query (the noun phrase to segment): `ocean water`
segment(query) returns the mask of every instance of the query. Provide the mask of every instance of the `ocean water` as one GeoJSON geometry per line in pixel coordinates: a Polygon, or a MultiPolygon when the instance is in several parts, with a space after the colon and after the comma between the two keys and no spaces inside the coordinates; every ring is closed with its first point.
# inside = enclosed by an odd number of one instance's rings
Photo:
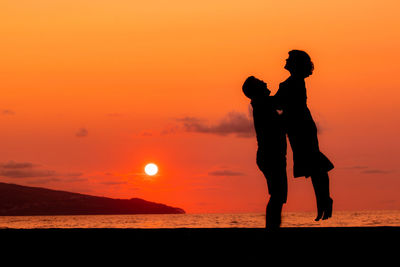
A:
{"type": "MultiPolygon", "coordinates": [[[[0,216],[0,228],[17,228],[21,229],[44,228],[138,228],[142,229],[147,228],[263,228],[265,225],[265,215],[262,213],[242,213],[240,214],[190,214],[156,215],[89,215],[67,216],[0,216]]],[[[400,226],[400,211],[396,210],[389,210],[385,211],[336,211],[330,219],[318,222],[313,221],[316,215],[315,212],[289,212],[283,213],[282,222],[282,227],[350,227],[365,226],[369,227],[382,226],[400,226]]]]}

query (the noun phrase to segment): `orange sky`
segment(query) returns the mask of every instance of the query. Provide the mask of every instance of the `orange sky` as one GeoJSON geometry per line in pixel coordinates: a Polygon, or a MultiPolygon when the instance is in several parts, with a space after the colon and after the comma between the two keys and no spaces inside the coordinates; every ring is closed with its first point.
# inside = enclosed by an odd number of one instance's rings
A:
{"type": "MultiPolygon", "coordinates": [[[[315,72],[307,81],[309,107],[320,129],[320,147],[337,166],[331,173],[331,185],[335,208],[339,210],[374,209],[400,209],[399,146],[400,84],[399,73],[400,22],[398,1],[295,1],[203,1],[195,3],[189,1],[67,0],[10,1],[4,0],[0,4],[0,126],[0,181],[121,198],[138,197],[183,208],[188,212],[263,212],[265,207],[267,192],[265,180],[255,164],[256,139],[238,135],[232,122],[240,122],[249,116],[249,101],[241,93],[241,85],[247,76],[254,75],[265,80],[273,93],[288,74],[283,68],[289,49],[302,49],[310,54],[315,65],[315,72]],[[159,165],[160,173],[151,179],[143,175],[144,165],[151,160],[159,165]],[[185,128],[185,121],[207,127],[207,132],[185,128]],[[229,118],[225,129],[232,130],[231,134],[221,135],[221,122],[229,118]]],[[[302,178],[293,180],[291,170],[291,155],[288,151],[289,197],[285,210],[315,210],[311,182],[302,178]]]]}

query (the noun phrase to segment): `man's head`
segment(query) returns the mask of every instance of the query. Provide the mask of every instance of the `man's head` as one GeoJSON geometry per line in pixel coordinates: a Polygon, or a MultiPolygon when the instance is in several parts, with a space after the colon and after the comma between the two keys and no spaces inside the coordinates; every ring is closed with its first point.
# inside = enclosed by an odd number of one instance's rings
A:
{"type": "Polygon", "coordinates": [[[271,93],[270,92],[267,88],[267,84],[261,80],[258,79],[253,76],[251,76],[247,78],[242,87],[243,92],[248,98],[252,99],[263,96],[267,96],[271,93]]]}

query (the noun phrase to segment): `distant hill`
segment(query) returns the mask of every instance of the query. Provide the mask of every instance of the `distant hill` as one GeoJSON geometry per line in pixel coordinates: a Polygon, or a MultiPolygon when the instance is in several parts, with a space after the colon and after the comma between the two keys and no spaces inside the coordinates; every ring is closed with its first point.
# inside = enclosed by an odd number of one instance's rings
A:
{"type": "Polygon", "coordinates": [[[0,216],[43,215],[95,215],[118,214],[181,214],[186,212],[182,209],[148,201],[139,198],[125,199],[115,199],[111,198],[94,196],[82,194],[63,191],[52,190],[44,188],[23,186],[14,184],[0,183],[0,216]]]}

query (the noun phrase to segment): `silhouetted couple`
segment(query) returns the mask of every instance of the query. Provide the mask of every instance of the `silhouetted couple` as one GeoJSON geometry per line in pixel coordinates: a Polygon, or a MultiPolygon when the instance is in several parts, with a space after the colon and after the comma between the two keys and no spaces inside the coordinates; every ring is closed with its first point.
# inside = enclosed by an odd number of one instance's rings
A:
{"type": "Polygon", "coordinates": [[[330,161],[319,149],[316,125],[307,106],[307,99],[305,83],[304,79],[312,74],[314,67],[309,55],[305,51],[291,50],[284,69],[290,71],[290,77],[279,85],[279,89],[274,96],[270,96],[266,83],[252,76],[246,79],[242,88],[245,95],[250,98],[253,109],[254,126],[256,133],[258,146],[257,157],[257,165],[266,178],[270,198],[266,210],[266,227],[270,229],[280,228],[282,208],[287,199],[286,153],[287,148],[286,139],[287,134],[293,153],[293,171],[294,177],[311,177],[312,184],[315,192],[317,207],[317,216],[315,220],[326,219],[332,217],[332,206],[333,202],[330,196],[328,171],[332,170],[334,166],[330,161]]]}

